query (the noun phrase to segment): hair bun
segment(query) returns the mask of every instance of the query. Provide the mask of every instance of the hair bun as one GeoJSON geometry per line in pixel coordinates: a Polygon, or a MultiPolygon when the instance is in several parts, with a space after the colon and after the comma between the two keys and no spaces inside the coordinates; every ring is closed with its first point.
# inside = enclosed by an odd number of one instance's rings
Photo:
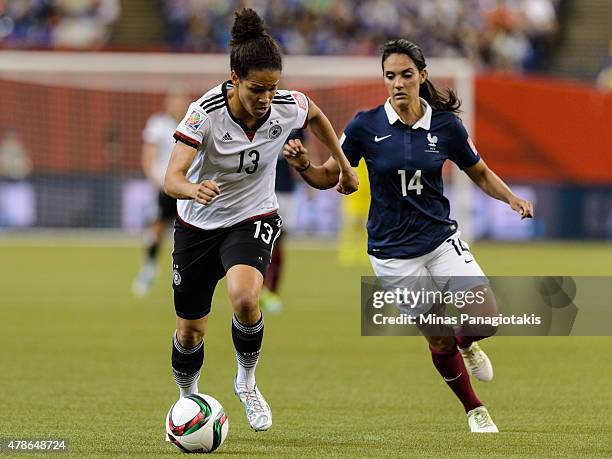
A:
{"type": "Polygon", "coordinates": [[[232,30],[232,44],[238,44],[246,42],[256,38],[261,37],[266,35],[265,25],[263,21],[253,9],[249,8],[243,8],[243,9],[235,13],[235,18],[232,30]]]}

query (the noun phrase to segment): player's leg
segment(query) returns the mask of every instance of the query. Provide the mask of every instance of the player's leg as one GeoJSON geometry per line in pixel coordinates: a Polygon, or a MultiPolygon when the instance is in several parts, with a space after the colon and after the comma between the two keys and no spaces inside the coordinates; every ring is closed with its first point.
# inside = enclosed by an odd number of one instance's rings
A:
{"type": "MultiPolygon", "coordinates": [[[[464,406],[468,415],[468,421],[473,432],[486,431],[493,431],[494,424],[490,425],[484,421],[486,410],[474,392],[463,360],[457,348],[457,343],[452,327],[442,325],[420,326],[421,331],[428,341],[434,365],[446,383],[456,395],[464,406]],[[476,419],[484,426],[472,426],[476,419]]],[[[383,260],[370,256],[373,268],[382,285],[386,288],[409,288],[416,291],[423,289],[427,290],[435,287],[430,275],[427,265],[436,254],[432,253],[424,256],[411,259],[397,259],[383,260]]],[[[424,305],[419,307],[427,313],[439,314],[439,308],[435,306],[424,305]]],[[[403,312],[410,313],[408,309],[403,312]]]]}
{"type": "MultiPolygon", "coordinates": [[[[279,292],[280,282],[282,277],[285,260],[285,238],[286,240],[285,229],[279,235],[274,245],[269,266],[264,279],[264,285],[260,297],[260,307],[265,313],[277,314],[283,311],[283,303],[279,292]]],[[[295,211],[293,192],[277,191],[276,193],[279,206],[279,213],[282,214],[282,222],[283,228],[290,228],[293,226],[295,211]]]]}
{"type": "Polygon", "coordinates": [[[284,237],[281,233],[276,242],[272,253],[270,263],[264,279],[264,286],[260,295],[260,306],[262,310],[268,313],[275,314],[280,313],[283,308],[283,304],[279,294],[279,286],[284,264],[284,237]]]}
{"type": "Polygon", "coordinates": [[[160,246],[163,240],[164,234],[171,220],[175,217],[176,211],[176,200],[162,192],[158,193],[158,212],[155,220],[151,225],[149,229],[148,240],[141,268],[132,285],[133,294],[139,298],[148,294],[154,281],[157,276],[157,260],[160,246]]]}
{"type": "Polygon", "coordinates": [[[270,265],[269,266],[264,281],[265,286],[270,292],[278,293],[278,289],[280,281],[284,259],[284,237],[281,233],[277,239],[272,253],[270,265]]]}
{"type": "Polygon", "coordinates": [[[461,402],[468,417],[468,423],[472,432],[497,432],[497,428],[493,422],[484,404],[479,400],[472,387],[469,376],[462,357],[457,347],[457,342],[454,336],[426,336],[434,365],[445,382],[461,402]]]}
{"type": "Polygon", "coordinates": [[[232,334],[238,366],[236,380],[238,384],[253,388],[255,384],[255,369],[257,365],[263,339],[264,327],[263,317],[258,304],[261,287],[263,283],[263,276],[257,269],[246,265],[233,265],[227,273],[227,284],[228,294],[234,313],[232,320],[232,334]]]}
{"type": "Polygon", "coordinates": [[[234,383],[234,391],[245,407],[248,422],[253,429],[260,431],[270,429],[272,422],[271,410],[257,386],[255,378],[255,371],[259,358],[264,332],[264,321],[259,306],[259,296],[263,281],[263,275],[255,268],[245,265],[234,265],[227,271],[227,283],[228,293],[234,312],[232,319],[232,337],[236,353],[237,367],[237,372],[234,383]]]}
{"type": "Polygon", "coordinates": [[[201,370],[204,360],[204,337],[207,328],[208,316],[194,320],[184,319],[177,316],[176,325],[176,329],[172,341],[172,369],[175,380],[180,392],[180,397],[199,392],[198,385],[201,370]]]}
{"type": "MultiPolygon", "coordinates": [[[[498,310],[495,298],[484,273],[471,253],[468,244],[461,240],[458,232],[439,246],[431,255],[427,267],[434,280],[439,284],[440,288],[456,292],[473,292],[472,298],[479,300],[463,304],[456,304],[462,314],[466,314],[472,317],[491,317],[496,315],[498,310]]],[[[471,374],[481,381],[490,381],[493,377],[493,368],[490,360],[476,341],[492,336],[496,331],[495,327],[488,325],[471,325],[467,321],[455,327],[455,335],[457,339],[457,344],[467,367],[471,374]]]]}
{"type": "Polygon", "coordinates": [[[264,334],[264,320],[259,307],[259,297],[263,283],[264,275],[268,267],[274,241],[280,233],[280,219],[276,216],[239,225],[230,232],[220,247],[220,252],[223,265],[226,271],[228,293],[234,312],[232,320],[232,336],[236,353],[237,365],[237,373],[234,384],[234,390],[245,407],[247,418],[252,428],[256,430],[267,430],[272,424],[271,410],[257,386],[255,376],[255,370],[258,363],[264,334]]]}
{"type": "Polygon", "coordinates": [[[198,383],[204,360],[204,339],[214,291],[218,281],[224,274],[218,251],[220,240],[216,232],[193,231],[178,224],[175,225],[174,240],[172,284],[174,292],[174,302],[177,319],[175,332],[172,339],[172,369],[181,397],[198,392],[198,383]]]}

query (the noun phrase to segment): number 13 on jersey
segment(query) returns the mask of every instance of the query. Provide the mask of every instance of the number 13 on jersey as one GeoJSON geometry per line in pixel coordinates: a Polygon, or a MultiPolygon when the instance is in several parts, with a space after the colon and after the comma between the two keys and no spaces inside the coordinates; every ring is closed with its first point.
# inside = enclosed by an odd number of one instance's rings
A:
{"type": "Polygon", "coordinates": [[[416,195],[420,195],[423,187],[421,183],[421,170],[417,170],[407,183],[405,170],[398,170],[398,174],[400,175],[401,183],[402,194],[404,197],[408,195],[408,191],[415,191],[416,195]]]}

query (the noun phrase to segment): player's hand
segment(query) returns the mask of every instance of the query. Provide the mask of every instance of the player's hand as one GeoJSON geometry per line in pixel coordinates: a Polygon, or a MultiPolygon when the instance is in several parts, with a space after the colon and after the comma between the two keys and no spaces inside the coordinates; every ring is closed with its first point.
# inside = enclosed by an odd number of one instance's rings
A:
{"type": "Polygon", "coordinates": [[[340,171],[339,182],[335,189],[340,193],[348,195],[358,190],[359,183],[357,174],[351,166],[346,169],[340,171]]]}
{"type": "Polygon", "coordinates": [[[517,212],[521,217],[521,219],[528,218],[533,218],[534,214],[534,209],[532,203],[526,200],[521,199],[517,197],[512,198],[509,203],[509,204],[513,210],[517,212]]]}
{"type": "Polygon", "coordinates": [[[220,194],[220,190],[216,182],[212,180],[205,180],[199,184],[194,195],[194,199],[201,204],[208,205],[220,194]]]}
{"type": "Polygon", "coordinates": [[[308,155],[308,151],[303,145],[299,139],[291,139],[284,145],[283,153],[289,165],[297,170],[303,169],[307,167],[310,161],[308,155]]]}

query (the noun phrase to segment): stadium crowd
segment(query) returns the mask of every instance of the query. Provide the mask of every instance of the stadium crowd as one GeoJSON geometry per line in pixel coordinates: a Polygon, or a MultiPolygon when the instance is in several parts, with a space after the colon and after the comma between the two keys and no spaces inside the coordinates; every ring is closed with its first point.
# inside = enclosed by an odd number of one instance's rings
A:
{"type": "Polygon", "coordinates": [[[392,37],[406,37],[422,46],[430,56],[468,56],[476,63],[510,70],[539,69],[543,65],[547,46],[557,29],[556,1],[551,0],[401,0],[252,0],[247,2],[238,0],[164,0],[169,44],[174,49],[211,52],[224,52],[228,41],[228,26],[232,10],[245,4],[251,6],[264,16],[272,32],[288,54],[327,54],[372,55],[377,53],[381,43],[392,37]]]}
{"type": "Polygon", "coordinates": [[[120,0],[0,0],[0,46],[6,48],[66,48],[89,49],[104,46],[108,43],[113,24],[117,21],[121,13],[121,7],[120,0]]]}
{"type": "MultiPolygon", "coordinates": [[[[159,43],[151,43],[152,47],[167,47],[174,51],[207,52],[227,52],[233,11],[243,6],[254,7],[266,20],[272,33],[288,54],[351,55],[376,55],[382,42],[390,38],[405,37],[421,45],[429,56],[467,56],[479,65],[510,70],[540,70],[545,68],[548,50],[558,28],[557,9],[562,0],[258,0],[154,0],[164,23],[164,35],[159,43]]],[[[110,45],[110,31],[120,15],[120,0],[0,0],[0,45],[7,47],[66,47],[83,48],[110,45]]]]}

